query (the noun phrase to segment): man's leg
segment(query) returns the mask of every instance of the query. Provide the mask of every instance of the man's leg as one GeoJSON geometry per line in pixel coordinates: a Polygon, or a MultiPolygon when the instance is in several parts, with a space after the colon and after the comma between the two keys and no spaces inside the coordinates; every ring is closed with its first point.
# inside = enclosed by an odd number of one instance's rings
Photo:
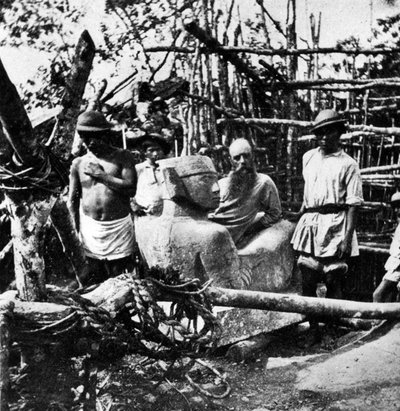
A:
{"type": "MultiPolygon", "coordinates": [[[[302,295],[310,297],[317,297],[316,293],[317,285],[320,281],[322,275],[317,271],[301,266],[300,269],[302,276],[302,295]]],[[[311,338],[306,342],[305,346],[311,346],[321,341],[321,336],[319,328],[319,320],[318,316],[308,316],[307,318],[309,322],[310,328],[311,338]]]]}
{"type": "Polygon", "coordinates": [[[397,284],[396,282],[385,279],[384,278],[376,289],[373,294],[373,301],[376,302],[391,302],[396,300],[397,288],[397,284]]]}
{"type": "Polygon", "coordinates": [[[342,278],[343,272],[337,271],[333,271],[326,274],[326,285],[327,289],[326,298],[341,299],[343,298],[342,285],[342,278]]]}
{"type": "Polygon", "coordinates": [[[126,272],[130,273],[134,270],[135,266],[133,257],[132,255],[130,256],[113,260],[109,260],[107,261],[108,273],[108,277],[115,277],[126,272]]]}

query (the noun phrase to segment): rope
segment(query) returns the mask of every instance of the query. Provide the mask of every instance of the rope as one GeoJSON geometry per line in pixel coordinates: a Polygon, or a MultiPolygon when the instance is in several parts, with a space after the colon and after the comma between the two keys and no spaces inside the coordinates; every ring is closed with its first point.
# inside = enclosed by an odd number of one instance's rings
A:
{"type": "MultiPolygon", "coordinates": [[[[7,191],[23,191],[35,189],[41,190],[55,194],[59,194],[60,186],[64,186],[67,184],[66,169],[59,159],[46,147],[42,146],[43,151],[45,155],[38,166],[32,166],[17,170],[0,165],[0,189],[7,191]]],[[[15,167],[15,164],[11,164],[15,167]]]]}

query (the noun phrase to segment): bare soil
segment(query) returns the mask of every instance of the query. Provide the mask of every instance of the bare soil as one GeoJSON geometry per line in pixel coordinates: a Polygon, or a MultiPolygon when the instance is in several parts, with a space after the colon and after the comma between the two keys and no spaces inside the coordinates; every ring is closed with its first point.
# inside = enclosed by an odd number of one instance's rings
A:
{"type": "Polygon", "coordinates": [[[189,360],[185,359],[168,368],[169,364],[158,362],[146,365],[143,358],[135,356],[127,356],[112,366],[100,372],[98,376],[99,382],[107,380],[99,396],[99,400],[105,409],[115,410],[170,411],[230,410],[235,411],[298,410],[394,410],[400,408],[392,408],[383,399],[373,408],[368,408],[365,401],[382,393],[382,387],[375,387],[375,395],[370,387],[366,390],[361,389],[356,393],[321,393],[310,391],[300,391],[297,387],[299,371],[312,363],[317,363],[332,355],[341,347],[349,349],[360,344],[359,340],[366,332],[351,332],[347,330],[329,328],[325,330],[323,341],[309,348],[301,348],[303,341],[309,337],[308,332],[299,333],[298,328],[289,328],[277,334],[277,339],[271,343],[265,351],[259,353],[249,362],[234,363],[226,358],[222,349],[218,354],[204,360],[220,373],[221,378],[213,371],[197,363],[190,367],[189,360]],[[231,388],[230,394],[223,398],[217,398],[226,391],[225,377],[231,388]],[[185,376],[187,371],[198,387],[189,382],[185,376]]]}

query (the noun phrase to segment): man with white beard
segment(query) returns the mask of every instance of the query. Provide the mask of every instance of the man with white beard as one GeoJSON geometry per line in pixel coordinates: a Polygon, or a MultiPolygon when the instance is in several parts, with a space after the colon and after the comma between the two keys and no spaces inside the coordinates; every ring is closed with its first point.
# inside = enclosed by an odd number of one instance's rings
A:
{"type": "Polygon", "coordinates": [[[254,162],[254,154],[250,144],[245,138],[239,138],[231,144],[229,151],[233,168],[227,177],[219,180],[221,199],[219,207],[214,213],[210,214],[209,218],[213,221],[223,225],[228,229],[236,245],[239,246],[262,230],[271,226],[280,220],[282,212],[280,200],[276,186],[270,177],[264,174],[257,173],[254,162]]]}

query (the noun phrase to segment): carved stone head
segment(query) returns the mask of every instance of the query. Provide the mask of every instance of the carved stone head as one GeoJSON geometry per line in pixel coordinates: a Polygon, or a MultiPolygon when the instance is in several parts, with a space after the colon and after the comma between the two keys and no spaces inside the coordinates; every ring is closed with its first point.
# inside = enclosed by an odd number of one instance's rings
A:
{"type": "Polygon", "coordinates": [[[159,165],[164,177],[165,185],[165,197],[172,200],[177,203],[182,202],[188,202],[203,210],[213,210],[218,207],[220,198],[219,193],[218,176],[210,158],[203,156],[185,156],[183,157],[172,158],[159,161],[159,165]]]}

